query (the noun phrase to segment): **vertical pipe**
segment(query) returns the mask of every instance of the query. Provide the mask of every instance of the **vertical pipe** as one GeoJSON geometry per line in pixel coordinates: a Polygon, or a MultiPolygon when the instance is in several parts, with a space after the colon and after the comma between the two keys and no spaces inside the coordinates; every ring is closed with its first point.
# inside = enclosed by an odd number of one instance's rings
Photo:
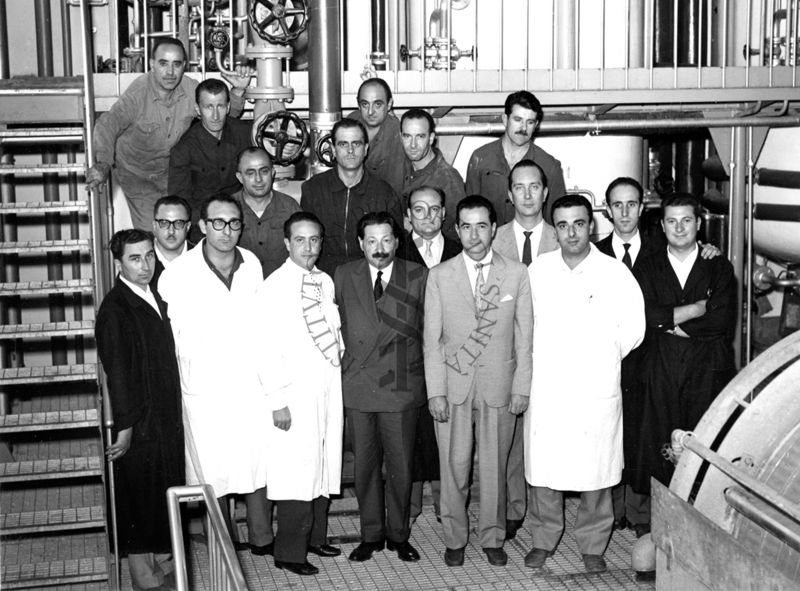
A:
{"type": "Polygon", "coordinates": [[[747,189],[746,204],[747,234],[746,269],[744,275],[746,283],[746,292],[744,300],[745,312],[745,318],[744,345],[745,349],[744,364],[750,363],[752,357],[752,346],[753,338],[752,334],[753,316],[752,302],[753,294],[753,259],[755,255],[753,239],[754,223],[753,219],[754,203],[754,172],[755,164],[753,158],[753,128],[749,127],[747,131],[747,189]]]}
{"type": "Polygon", "coordinates": [[[580,4],[581,0],[575,0],[575,17],[574,32],[573,36],[574,40],[574,75],[575,79],[574,86],[575,90],[579,89],[580,56],[580,4]]]}
{"type": "Polygon", "coordinates": [[[389,70],[395,73],[395,88],[397,88],[397,73],[399,69],[399,49],[400,43],[399,39],[403,38],[400,28],[399,7],[399,0],[388,0],[388,7],[387,14],[389,23],[388,30],[388,58],[389,70]]]}
{"type": "Polygon", "coordinates": [[[673,18],[672,41],[672,62],[671,64],[673,68],[673,87],[677,89],[678,67],[679,63],[678,48],[679,20],[679,7],[677,1],[673,5],[673,18]]]}
{"type": "MultiPolygon", "coordinates": [[[[338,0],[311,0],[309,7],[309,46],[308,50],[309,60],[309,122],[311,130],[311,146],[316,147],[320,138],[331,130],[334,123],[341,118],[341,56],[339,52],[340,40],[340,12],[338,0]]],[[[315,150],[312,151],[309,169],[311,174],[321,171],[324,167],[318,161],[315,150]]]]}
{"type": "MultiPolygon", "coordinates": [[[[53,56],[53,43],[51,23],[51,9],[50,0],[35,0],[35,11],[38,77],[54,77],[53,56]]],[[[46,255],[48,280],[63,280],[63,261],[61,253],[50,253],[46,255]]],[[[50,322],[63,322],[66,318],[64,306],[65,298],[63,294],[49,295],[50,322]]],[[[61,337],[51,337],[52,361],[54,365],[67,365],[66,337],[61,337]]],[[[44,174],[44,202],[60,202],[57,174],[44,174]]],[[[46,240],[61,240],[61,222],[59,214],[45,214],[46,240]]],[[[42,154],[43,164],[57,164],[57,154],[52,150],[45,150],[42,154]]]]}
{"type": "Polygon", "coordinates": [[[748,11],[746,17],[746,33],[745,60],[745,87],[750,87],[750,65],[751,59],[752,37],[752,7],[748,5],[748,11]]]}
{"type": "MultiPolygon", "coordinates": [[[[375,58],[378,55],[384,55],[386,50],[385,42],[386,34],[386,17],[385,0],[371,0],[371,20],[372,24],[371,35],[371,52],[375,58]]],[[[373,61],[372,65],[377,70],[386,70],[386,62],[376,63],[373,61]]]]}
{"type": "Polygon", "coordinates": [[[721,70],[722,87],[726,88],[726,73],[728,62],[728,49],[727,45],[728,41],[728,4],[727,0],[722,0],[723,5],[722,12],[722,18],[723,22],[722,29],[722,39],[721,43],[722,49],[722,59],[721,70]]]}
{"type": "Polygon", "coordinates": [[[600,80],[600,86],[601,90],[604,89],[604,74],[606,66],[606,0],[602,0],[601,25],[602,29],[601,34],[601,49],[602,55],[601,59],[600,80]]]}
{"type": "Polygon", "coordinates": [[[730,219],[729,230],[729,256],[737,282],[736,330],[734,338],[734,349],[737,368],[741,367],[742,357],[742,328],[743,284],[745,244],[745,221],[746,180],[745,127],[736,127],[731,130],[732,139],[731,148],[730,177],[729,215],[730,219]]]}
{"type": "Polygon", "coordinates": [[[556,3],[556,26],[555,30],[557,35],[557,69],[571,69],[576,67],[575,57],[574,53],[575,47],[574,41],[575,33],[575,15],[576,11],[575,0],[561,0],[556,3]]]}
{"type": "MultiPolygon", "coordinates": [[[[554,72],[556,68],[556,47],[557,40],[556,17],[556,0],[552,0],[551,7],[551,59],[549,81],[549,89],[551,92],[554,88],[554,72]]],[[[476,20],[476,28],[477,26],[477,18],[476,20]]]]}
{"type": "Polygon", "coordinates": [[[8,25],[6,7],[6,0],[0,0],[0,79],[6,79],[10,77],[10,59],[8,41],[8,25]]]}
{"type": "Polygon", "coordinates": [[[654,69],[653,67],[655,55],[655,39],[654,35],[655,23],[654,0],[645,0],[644,4],[645,8],[643,18],[646,33],[644,37],[643,52],[645,59],[644,67],[649,68],[649,88],[652,89],[654,84],[654,69]]]}

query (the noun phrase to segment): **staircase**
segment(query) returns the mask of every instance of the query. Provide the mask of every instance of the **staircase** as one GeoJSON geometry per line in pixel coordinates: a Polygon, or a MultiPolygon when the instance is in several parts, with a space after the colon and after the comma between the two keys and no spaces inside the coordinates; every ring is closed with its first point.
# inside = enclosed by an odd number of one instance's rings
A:
{"type": "Polygon", "coordinates": [[[91,133],[94,107],[84,108],[86,88],[91,96],[91,79],[85,87],[83,77],[37,77],[0,80],[0,241],[0,543],[2,547],[1,588],[107,589],[115,585],[111,572],[109,516],[103,439],[104,425],[94,342],[94,311],[105,289],[102,243],[106,240],[97,218],[100,208],[78,183],[86,167],[87,138],[91,133]]]}

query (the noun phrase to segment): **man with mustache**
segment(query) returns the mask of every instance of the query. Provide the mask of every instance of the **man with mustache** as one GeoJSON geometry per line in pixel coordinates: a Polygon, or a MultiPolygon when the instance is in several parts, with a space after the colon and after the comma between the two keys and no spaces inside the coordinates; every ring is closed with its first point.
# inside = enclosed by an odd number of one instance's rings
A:
{"type": "MultiPolygon", "coordinates": [[[[93,136],[97,162],[86,173],[86,190],[93,190],[106,181],[113,167],[115,171],[115,180],[123,190],[129,207],[133,227],[144,230],[150,229],[155,201],[167,193],[170,150],[183,135],[194,119],[196,107],[195,90],[198,85],[197,81],[184,75],[187,64],[185,49],[179,39],[161,38],[155,41],[149,62],[150,71],[133,82],[110,109],[98,119],[93,136]]],[[[237,118],[244,109],[244,92],[254,71],[247,67],[237,66],[235,76],[222,76],[234,86],[231,95],[231,113],[237,118]]]]}
{"type": "MultiPolygon", "coordinates": [[[[475,150],[470,158],[466,179],[466,194],[481,194],[492,202],[496,210],[498,227],[512,220],[515,213],[513,205],[509,202],[507,192],[507,182],[511,169],[519,162],[525,159],[531,160],[540,166],[548,179],[551,201],[557,199],[567,193],[560,162],[534,144],[533,140],[536,130],[542,119],[543,113],[541,105],[534,95],[526,91],[522,90],[510,94],[505,101],[505,112],[501,119],[506,129],[502,137],[475,150]]],[[[549,204],[545,209],[545,220],[550,221],[549,204]]]]}
{"type": "Polygon", "coordinates": [[[249,250],[256,255],[261,263],[263,276],[267,277],[285,262],[283,223],[294,213],[301,210],[295,198],[273,189],[274,170],[270,155],[261,147],[251,147],[243,150],[238,157],[236,177],[243,187],[232,196],[239,201],[243,211],[243,228],[238,246],[249,250]]]}
{"type": "Polygon", "coordinates": [[[348,557],[353,561],[363,562],[385,547],[396,552],[401,560],[413,563],[421,557],[409,542],[412,463],[418,411],[425,403],[422,339],[423,307],[427,268],[395,257],[401,229],[388,211],[366,214],[358,221],[358,238],[365,258],[338,267],[334,278],[336,301],[340,308],[345,351],[342,363],[342,385],[345,409],[352,431],[355,460],[355,486],[361,522],[361,542],[348,557]],[[384,462],[386,469],[385,485],[381,473],[384,462]]]}
{"type": "Polygon", "coordinates": [[[399,197],[389,185],[365,168],[365,159],[369,149],[367,129],[359,122],[345,117],[333,126],[332,135],[334,142],[335,164],[333,169],[312,177],[303,184],[301,190],[301,206],[303,210],[315,214],[326,228],[325,245],[317,263],[321,270],[332,275],[340,264],[359,259],[362,252],[356,231],[360,218],[369,212],[388,211],[398,224],[402,223],[402,213],[399,197]]]}

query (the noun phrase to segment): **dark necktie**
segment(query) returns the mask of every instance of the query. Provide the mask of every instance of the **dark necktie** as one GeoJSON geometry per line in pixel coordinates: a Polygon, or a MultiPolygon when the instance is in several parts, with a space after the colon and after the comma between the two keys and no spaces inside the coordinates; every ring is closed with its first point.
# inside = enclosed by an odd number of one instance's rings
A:
{"type": "Polygon", "coordinates": [[[382,281],[382,271],[378,270],[377,275],[373,289],[374,298],[376,302],[381,298],[384,292],[382,281]]]}
{"type": "Polygon", "coordinates": [[[623,245],[625,252],[621,260],[629,269],[632,269],[632,261],[629,250],[631,246],[630,243],[624,243],[623,245]]]}
{"type": "Polygon", "coordinates": [[[531,242],[530,237],[533,231],[524,231],[523,233],[525,237],[522,252],[522,263],[527,266],[531,264],[532,260],[531,246],[531,242]]]}

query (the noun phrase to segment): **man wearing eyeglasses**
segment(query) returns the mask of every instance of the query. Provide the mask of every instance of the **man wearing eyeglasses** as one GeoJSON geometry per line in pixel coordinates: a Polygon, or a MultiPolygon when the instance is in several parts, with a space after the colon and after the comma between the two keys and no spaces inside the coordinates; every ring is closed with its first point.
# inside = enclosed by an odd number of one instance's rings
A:
{"type": "Polygon", "coordinates": [[[446,210],[450,212],[450,217],[443,216],[439,223],[445,235],[455,240],[457,236],[455,231],[454,214],[458,202],[465,197],[464,182],[458,171],[449,164],[434,144],[436,138],[434,118],[424,109],[412,108],[401,116],[401,137],[406,159],[404,164],[403,185],[402,195],[407,196],[415,189],[424,186],[435,187],[442,190],[445,200],[446,210]]]}
{"type": "MultiPolygon", "coordinates": [[[[514,208],[515,214],[513,220],[498,228],[493,247],[505,257],[529,266],[534,258],[541,254],[556,250],[558,246],[555,229],[544,220],[543,209],[548,196],[547,177],[542,168],[532,160],[524,159],[513,166],[508,179],[508,197],[514,208]]],[[[523,523],[527,510],[527,487],[524,474],[523,431],[523,416],[519,415],[516,421],[513,440],[508,462],[507,472],[506,539],[513,539],[523,523]]]]}
{"type": "Polygon", "coordinates": [[[187,476],[187,484],[211,484],[230,527],[226,498],[230,494],[245,494],[250,551],[256,555],[272,554],[271,508],[266,500],[266,446],[263,418],[269,415],[258,377],[251,330],[255,296],[262,281],[261,266],[255,254],[236,246],[242,230],[242,212],[238,202],[228,195],[220,194],[209,198],[202,204],[199,225],[205,238],[194,248],[174,261],[161,276],[159,286],[163,299],[168,302],[180,369],[184,409],[187,476]]]}
{"type": "Polygon", "coordinates": [[[292,214],[301,210],[297,201],[288,195],[273,189],[274,170],[270,156],[263,148],[251,147],[243,150],[238,157],[236,177],[243,187],[232,196],[240,202],[244,215],[244,228],[238,245],[253,252],[260,259],[264,279],[286,262],[286,256],[284,243],[283,224],[292,214]]]}
{"type": "Polygon", "coordinates": [[[172,195],[159,198],[154,207],[153,233],[155,238],[155,251],[156,259],[154,273],[150,284],[152,289],[157,289],[159,279],[164,270],[179,256],[195,245],[187,240],[187,238],[191,225],[191,209],[187,201],[181,197],[172,195]]]}
{"type": "Polygon", "coordinates": [[[389,185],[365,168],[364,164],[368,148],[368,135],[363,125],[354,119],[345,118],[335,124],[332,131],[334,141],[335,165],[333,169],[312,177],[301,186],[301,206],[303,210],[315,214],[326,228],[325,245],[317,263],[319,268],[332,276],[337,267],[346,262],[360,259],[362,254],[357,233],[358,222],[367,212],[388,211],[398,224],[402,224],[402,213],[399,197],[389,185]]]}

